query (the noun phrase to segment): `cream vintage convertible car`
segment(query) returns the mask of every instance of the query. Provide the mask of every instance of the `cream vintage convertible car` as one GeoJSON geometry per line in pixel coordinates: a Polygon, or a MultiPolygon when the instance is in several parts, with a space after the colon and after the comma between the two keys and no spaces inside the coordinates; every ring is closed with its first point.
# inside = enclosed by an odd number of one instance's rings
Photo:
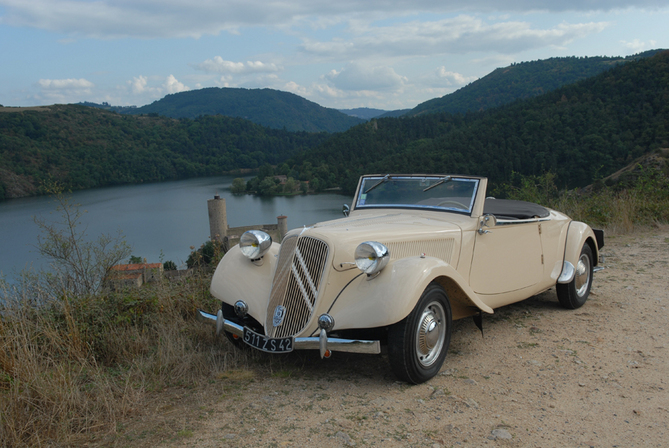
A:
{"type": "Polygon", "coordinates": [[[288,231],[280,245],[260,230],[243,233],[239,245],[231,248],[218,265],[211,284],[211,293],[223,303],[216,316],[201,310],[198,318],[213,325],[237,345],[245,344],[265,352],[283,353],[301,349],[319,349],[321,357],[329,357],[333,351],[379,354],[385,345],[392,370],[399,379],[412,383],[425,382],[440,372],[450,341],[453,320],[473,316],[481,327],[481,315],[555,287],[560,305],[574,310],[587,301],[604,233],[540,205],[486,197],[487,179],[482,177],[447,175],[366,175],[360,179],[352,208],[344,207],[345,218],[288,231]]]}

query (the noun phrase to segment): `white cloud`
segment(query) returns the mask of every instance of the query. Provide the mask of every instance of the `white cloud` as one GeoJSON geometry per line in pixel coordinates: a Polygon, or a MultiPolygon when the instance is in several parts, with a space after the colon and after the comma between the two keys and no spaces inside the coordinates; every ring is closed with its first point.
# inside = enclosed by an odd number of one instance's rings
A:
{"type": "Polygon", "coordinates": [[[634,53],[665,44],[667,34],[657,18],[669,14],[669,0],[563,0],[451,0],[447,2],[392,0],[293,0],[286,2],[259,0],[160,0],[0,0],[0,24],[11,40],[25,37],[25,51],[15,45],[5,59],[20,62],[7,68],[18,86],[6,87],[11,95],[0,92],[0,102],[22,103],[23,99],[40,100],[47,97],[62,101],[107,99],[111,88],[124,104],[142,105],[171,93],[210,86],[284,89],[327,106],[348,107],[413,107],[416,103],[451,92],[503,65],[524,60],[562,56],[624,52],[634,53]],[[28,88],[19,84],[36,61],[50,62],[52,66],[38,66],[36,71],[46,78],[60,77],[73,79],[44,79],[28,88]],[[644,12],[643,8],[661,8],[658,12],[644,12]],[[74,79],[85,72],[87,80],[74,79]],[[196,38],[207,38],[178,41],[174,38],[196,38]]]}
{"type": "Polygon", "coordinates": [[[177,80],[173,75],[169,75],[166,80],[163,86],[167,93],[171,94],[176,93],[182,92],[190,90],[190,88],[177,80]]]}
{"type": "Polygon", "coordinates": [[[309,95],[309,90],[293,81],[291,81],[284,84],[284,90],[295,94],[304,97],[308,95],[309,95]]]}
{"type": "Polygon", "coordinates": [[[414,21],[380,27],[363,27],[355,30],[350,40],[334,39],[328,42],[305,40],[301,48],[306,53],[328,58],[368,58],[373,56],[394,57],[419,56],[432,56],[446,54],[463,54],[473,52],[491,52],[511,53],[550,46],[560,46],[579,38],[603,31],[609,24],[601,22],[597,23],[563,24],[547,29],[533,28],[529,23],[513,21],[489,24],[478,18],[466,14],[453,18],[428,22],[414,21]]]}
{"type": "Polygon", "coordinates": [[[88,91],[95,85],[88,80],[81,78],[83,79],[40,79],[38,83],[42,89],[53,90],[65,90],[88,91]]]}
{"type": "Polygon", "coordinates": [[[212,59],[208,59],[201,63],[194,66],[196,69],[210,73],[233,74],[245,74],[269,72],[275,72],[280,71],[280,67],[279,67],[273,63],[264,63],[260,61],[235,62],[224,60],[221,56],[217,56],[212,59]]]}
{"type": "Polygon", "coordinates": [[[159,98],[166,94],[176,93],[191,90],[188,86],[178,80],[175,76],[170,74],[161,84],[162,78],[154,76],[150,77],[141,75],[134,77],[126,83],[130,90],[135,96],[136,99],[142,99],[146,100],[159,98]]]}
{"type": "Polygon", "coordinates": [[[463,86],[479,78],[475,76],[468,77],[456,72],[448,71],[445,66],[442,66],[437,69],[435,73],[437,80],[441,81],[440,85],[452,87],[450,86],[458,87],[463,86]]]}
{"type": "Polygon", "coordinates": [[[399,75],[390,67],[375,66],[371,67],[356,63],[350,63],[343,69],[339,71],[333,70],[325,76],[336,88],[349,91],[357,91],[372,90],[376,91],[393,90],[401,89],[408,79],[399,75]]]}
{"type": "Polygon", "coordinates": [[[327,107],[344,108],[349,108],[360,107],[368,104],[368,99],[374,101],[377,107],[391,109],[395,109],[400,108],[401,101],[397,100],[402,91],[352,90],[344,90],[327,83],[313,83],[309,86],[302,86],[295,82],[291,81],[281,86],[282,90],[290,92],[309,99],[319,104],[327,104],[327,107]]]}
{"type": "Polygon", "coordinates": [[[310,95],[316,94],[322,97],[333,99],[340,98],[346,98],[347,94],[343,91],[326,84],[313,84],[310,95]]]}
{"type": "Polygon", "coordinates": [[[231,76],[227,76],[223,75],[224,76],[221,76],[218,82],[219,86],[222,87],[231,87],[232,85],[233,78],[231,76]]]}
{"type": "Polygon", "coordinates": [[[454,0],[447,2],[435,2],[431,0],[417,0],[410,2],[402,0],[370,0],[363,2],[356,0],[294,0],[290,2],[268,2],[264,0],[230,0],[226,1],[206,0],[195,2],[188,0],[157,1],[153,0],[0,0],[4,13],[0,18],[0,24],[15,26],[25,26],[69,34],[100,38],[137,37],[153,38],[158,37],[189,37],[198,38],[204,35],[215,35],[223,31],[238,33],[240,28],[252,26],[283,27],[306,23],[315,28],[328,27],[343,20],[347,21],[357,17],[365,20],[387,17],[400,17],[419,13],[450,14],[471,10],[487,13],[541,11],[609,11],[629,8],[644,9],[654,9],[666,7],[666,0],[594,0],[585,2],[581,0],[556,1],[552,0],[454,0]]]}
{"type": "Polygon", "coordinates": [[[630,42],[624,41],[620,41],[625,47],[632,51],[632,53],[637,53],[645,51],[656,47],[657,42],[654,40],[650,40],[648,43],[640,41],[639,39],[634,39],[630,42]]]}
{"type": "Polygon", "coordinates": [[[40,89],[40,93],[35,96],[38,99],[50,102],[65,103],[77,102],[86,100],[92,93],[93,83],[85,79],[40,79],[37,83],[40,89]]]}
{"type": "Polygon", "coordinates": [[[147,78],[141,75],[137,77],[134,77],[132,81],[128,81],[128,82],[131,86],[132,92],[135,94],[140,94],[142,93],[146,90],[148,82],[147,78]]]}

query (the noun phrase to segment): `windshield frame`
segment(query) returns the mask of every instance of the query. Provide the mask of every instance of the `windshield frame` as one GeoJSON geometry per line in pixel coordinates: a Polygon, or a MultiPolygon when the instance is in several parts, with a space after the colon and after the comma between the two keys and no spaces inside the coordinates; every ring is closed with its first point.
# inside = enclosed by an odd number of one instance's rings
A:
{"type": "MultiPolygon", "coordinates": [[[[465,176],[449,175],[367,175],[361,177],[354,201],[354,210],[385,209],[413,209],[445,212],[471,215],[474,209],[476,199],[481,183],[481,178],[465,176]],[[413,196],[425,193],[426,197],[421,203],[412,203],[400,201],[393,201],[377,203],[368,203],[368,194],[374,190],[378,193],[383,191],[383,186],[389,182],[407,182],[407,186],[412,182],[419,182],[411,192],[413,196]],[[445,185],[456,185],[459,183],[463,186],[471,184],[470,190],[466,196],[452,196],[453,200],[461,199],[457,201],[468,209],[452,206],[444,206],[428,203],[439,199],[435,197],[445,185]]],[[[445,196],[442,202],[449,202],[445,196]]]]}

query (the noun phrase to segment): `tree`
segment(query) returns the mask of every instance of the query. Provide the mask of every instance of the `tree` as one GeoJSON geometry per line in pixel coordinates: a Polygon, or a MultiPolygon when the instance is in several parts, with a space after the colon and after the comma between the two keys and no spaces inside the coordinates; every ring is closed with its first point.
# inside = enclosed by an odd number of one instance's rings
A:
{"type": "Polygon", "coordinates": [[[40,254],[50,260],[53,272],[48,274],[50,292],[57,297],[65,295],[83,296],[97,293],[111,273],[111,268],[130,256],[131,249],[120,232],[116,237],[103,234],[93,241],[87,239],[86,228],[81,229],[81,220],[83,213],[77,204],[73,204],[70,198],[64,195],[61,188],[57,186],[49,186],[57,205],[56,210],[61,213],[61,220],[56,222],[48,222],[44,219],[35,216],[34,220],[41,232],[37,239],[37,248],[40,254]]]}
{"type": "Polygon", "coordinates": [[[283,187],[283,192],[287,194],[292,194],[297,190],[298,186],[298,181],[291,177],[289,177],[286,181],[283,187]]]}
{"type": "MultiPolygon", "coordinates": [[[[203,267],[210,265],[217,265],[221,258],[226,252],[224,244],[217,241],[208,240],[198,249],[191,252],[188,257],[186,262],[188,268],[203,267]]],[[[190,248],[194,250],[194,247],[190,248]]]]}
{"type": "Polygon", "coordinates": [[[285,163],[283,163],[277,168],[276,172],[281,175],[288,175],[290,171],[290,167],[285,163]]]}
{"type": "Polygon", "coordinates": [[[259,184],[257,189],[257,193],[262,196],[263,195],[267,196],[271,195],[276,194],[277,190],[277,181],[272,177],[266,177],[259,184]]]}
{"type": "Polygon", "coordinates": [[[246,189],[246,182],[241,178],[235,178],[232,183],[231,188],[232,193],[235,194],[241,194],[245,193],[246,189]]]}

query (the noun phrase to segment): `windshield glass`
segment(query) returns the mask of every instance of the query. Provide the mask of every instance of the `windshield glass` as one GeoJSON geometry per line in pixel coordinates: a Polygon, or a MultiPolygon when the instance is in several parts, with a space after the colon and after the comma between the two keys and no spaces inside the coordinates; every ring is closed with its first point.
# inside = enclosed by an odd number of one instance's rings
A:
{"type": "Polygon", "coordinates": [[[471,213],[479,181],[478,179],[474,179],[445,176],[419,176],[380,176],[364,177],[356,201],[355,209],[393,207],[447,210],[467,213],[471,213]]]}

